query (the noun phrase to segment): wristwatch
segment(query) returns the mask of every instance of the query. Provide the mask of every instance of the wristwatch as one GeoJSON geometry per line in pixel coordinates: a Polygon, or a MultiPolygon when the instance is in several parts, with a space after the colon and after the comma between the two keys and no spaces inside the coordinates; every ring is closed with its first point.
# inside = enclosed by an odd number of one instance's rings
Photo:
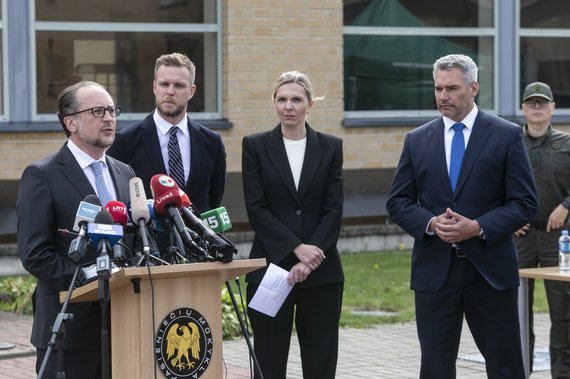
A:
{"type": "Polygon", "coordinates": [[[477,238],[484,240],[485,240],[485,236],[484,232],[482,228],[480,228],[480,230],[477,235],[477,238]]]}
{"type": "Polygon", "coordinates": [[[570,207],[570,203],[566,200],[563,200],[561,203],[562,206],[566,209],[568,209],[570,207]]]}

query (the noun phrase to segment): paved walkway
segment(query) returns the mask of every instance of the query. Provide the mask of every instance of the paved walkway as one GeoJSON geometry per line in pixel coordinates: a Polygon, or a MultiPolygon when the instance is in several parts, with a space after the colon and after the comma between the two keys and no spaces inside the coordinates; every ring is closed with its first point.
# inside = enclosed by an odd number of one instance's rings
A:
{"type": "MultiPolygon", "coordinates": [[[[337,373],[337,379],[361,378],[400,379],[417,378],[419,370],[419,347],[414,323],[381,325],[368,329],[340,329],[339,358],[337,373]]],[[[11,343],[15,348],[0,351],[0,378],[35,378],[35,352],[29,342],[32,318],[25,316],[18,316],[0,311],[0,346],[11,343]]],[[[225,379],[249,379],[248,347],[244,339],[231,341],[225,341],[223,347],[225,370],[225,379]]],[[[479,379],[486,378],[484,364],[458,358],[457,365],[457,377],[463,379],[479,379]]],[[[550,322],[547,314],[536,314],[535,318],[536,346],[543,349],[547,347],[550,322]]],[[[288,369],[288,378],[297,379],[302,378],[298,344],[293,336],[288,369]]],[[[459,352],[460,357],[478,356],[478,351],[465,324],[459,352]]],[[[532,373],[531,379],[550,379],[550,370],[532,373]]]]}

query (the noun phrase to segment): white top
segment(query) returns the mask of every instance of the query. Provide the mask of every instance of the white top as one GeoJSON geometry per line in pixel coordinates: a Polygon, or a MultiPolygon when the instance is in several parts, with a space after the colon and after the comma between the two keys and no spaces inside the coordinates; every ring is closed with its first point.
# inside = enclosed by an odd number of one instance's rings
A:
{"type": "Polygon", "coordinates": [[[153,117],[155,123],[161,151],[165,167],[168,173],[170,173],[168,162],[168,145],[170,137],[169,132],[172,126],[176,126],[180,129],[177,134],[184,171],[184,181],[187,182],[190,172],[190,159],[191,155],[190,148],[190,139],[188,125],[188,118],[183,116],[182,120],[176,125],[172,125],[161,117],[155,109],[153,117]]]}
{"type": "Polygon", "coordinates": [[[289,163],[293,177],[296,189],[298,190],[299,183],[304,160],[305,151],[306,147],[306,137],[300,140],[291,140],[284,137],[283,136],[283,140],[289,163]]]}
{"type": "MultiPolygon", "coordinates": [[[[83,151],[69,139],[67,145],[69,149],[73,155],[83,171],[88,180],[98,196],[95,175],[90,165],[97,160],[94,160],[93,158],[83,151]]],[[[117,196],[115,187],[109,171],[109,168],[106,162],[106,155],[104,154],[98,161],[102,162],[104,180],[108,190],[113,199],[117,200],[117,196]]]]}

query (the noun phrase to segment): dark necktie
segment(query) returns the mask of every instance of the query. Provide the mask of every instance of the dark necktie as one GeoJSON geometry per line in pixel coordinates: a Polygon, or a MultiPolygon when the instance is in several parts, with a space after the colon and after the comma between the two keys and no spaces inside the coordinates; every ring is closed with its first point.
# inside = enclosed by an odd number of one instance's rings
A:
{"type": "Polygon", "coordinates": [[[465,148],[464,136],[462,131],[465,126],[461,123],[457,123],[452,126],[455,131],[452,141],[451,147],[450,166],[450,174],[449,172],[451,187],[453,192],[455,192],[455,189],[460,170],[465,148]]]}
{"type": "Polygon", "coordinates": [[[181,155],[179,144],[177,136],[177,132],[179,128],[177,126],[173,126],[169,131],[170,135],[168,146],[169,166],[169,174],[173,178],[180,188],[184,188],[185,183],[184,176],[184,170],[181,155]]]}
{"type": "Polygon", "coordinates": [[[97,192],[103,208],[109,201],[113,200],[107,186],[106,186],[103,174],[103,163],[100,161],[94,161],[91,165],[95,175],[95,179],[97,192]]]}

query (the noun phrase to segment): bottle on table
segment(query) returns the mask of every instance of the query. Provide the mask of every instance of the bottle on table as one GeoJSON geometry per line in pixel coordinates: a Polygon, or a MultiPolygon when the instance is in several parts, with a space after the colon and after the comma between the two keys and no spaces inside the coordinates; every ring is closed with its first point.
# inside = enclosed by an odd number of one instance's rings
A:
{"type": "Polygon", "coordinates": [[[561,272],[570,272],[570,237],[568,234],[568,230],[563,230],[559,239],[559,268],[561,272]]]}

